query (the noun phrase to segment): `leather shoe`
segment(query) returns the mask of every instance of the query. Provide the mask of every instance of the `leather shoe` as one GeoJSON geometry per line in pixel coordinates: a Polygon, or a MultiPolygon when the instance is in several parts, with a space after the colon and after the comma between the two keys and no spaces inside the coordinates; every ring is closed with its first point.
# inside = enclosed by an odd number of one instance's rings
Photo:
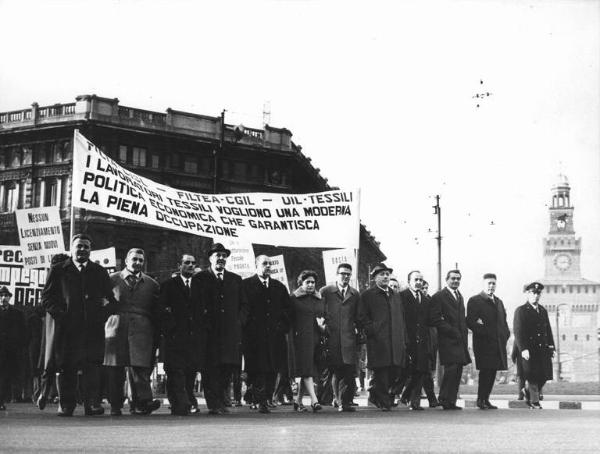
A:
{"type": "Polygon", "coordinates": [[[6,406],[4,404],[0,404],[0,411],[4,411],[6,410],[6,406]]]}
{"type": "Polygon", "coordinates": [[[103,407],[101,406],[89,406],[85,407],[84,412],[85,416],[96,416],[103,415],[105,411],[103,407]]]}
{"type": "Polygon", "coordinates": [[[477,399],[476,405],[479,409],[484,410],[486,410],[488,407],[485,402],[485,401],[481,399],[477,399]]]}
{"type": "Polygon", "coordinates": [[[411,405],[413,404],[409,405],[409,410],[421,411],[425,409],[422,406],[418,405],[411,405]]]}
{"type": "Polygon", "coordinates": [[[73,409],[65,409],[59,408],[57,412],[57,416],[64,417],[72,417],[73,415],[73,409]]]}
{"type": "Polygon", "coordinates": [[[218,410],[220,409],[216,409],[212,408],[214,409],[208,409],[207,415],[219,415],[222,413],[218,410]]]}
{"type": "Polygon", "coordinates": [[[346,406],[347,405],[343,405],[337,409],[340,412],[356,412],[356,408],[355,407],[350,405],[346,406]]]}
{"type": "Polygon", "coordinates": [[[226,407],[220,407],[218,410],[220,414],[227,414],[231,413],[229,409],[226,407]]]}
{"type": "MultiPolygon", "coordinates": [[[[233,404],[234,405],[233,406],[238,407],[242,407],[243,405],[240,400],[235,400],[233,404]]],[[[232,405],[226,405],[230,407],[232,406],[232,405]]]]}
{"type": "Polygon", "coordinates": [[[110,416],[116,416],[114,417],[122,416],[122,410],[118,408],[111,408],[110,412],[110,416]]]}
{"type": "Polygon", "coordinates": [[[149,415],[154,411],[160,408],[161,404],[160,400],[156,399],[153,400],[140,407],[136,409],[134,414],[139,415],[149,415]]]}
{"type": "Polygon", "coordinates": [[[37,407],[41,410],[44,410],[46,406],[47,402],[47,397],[42,393],[41,393],[38,398],[36,402],[37,407]]]}
{"type": "Polygon", "coordinates": [[[267,405],[263,404],[262,403],[259,407],[258,412],[263,414],[267,414],[271,413],[271,411],[267,405]]]}
{"type": "Polygon", "coordinates": [[[437,400],[433,400],[435,401],[429,401],[429,408],[435,408],[441,405],[440,404],[437,400]]]}
{"type": "Polygon", "coordinates": [[[189,413],[192,414],[196,414],[200,413],[200,410],[198,406],[196,405],[192,405],[190,408],[189,413]]]}
{"type": "Polygon", "coordinates": [[[462,407],[458,406],[455,404],[453,404],[445,402],[440,402],[440,403],[444,410],[462,410],[462,407]]]}
{"type": "Polygon", "coordinates": [[[494,410],[499,408],[491,403],[489,400],[485,400],[484,402],[487,408],[487,409],[491,409],[494,410]]]}

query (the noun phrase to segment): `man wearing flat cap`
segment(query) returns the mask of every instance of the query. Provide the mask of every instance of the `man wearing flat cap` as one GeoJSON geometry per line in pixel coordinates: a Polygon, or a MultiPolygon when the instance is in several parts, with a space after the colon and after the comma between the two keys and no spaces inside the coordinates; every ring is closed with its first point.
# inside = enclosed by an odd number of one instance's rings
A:
{"type": "Polygon", "coordinates": [[[8,394],[9,384],[17,378],[19,374],[19,368],[21,363],[20,354],[26,343],[26,332],[25,319],[23,313],[10,304],[12,293],[5,285],[0,288],[0,410],[5,410],[4,401],[5,394],[8,394]]]}
{"type": "Polygon", "coordinates": [[[444,366],[444,372],[440,387],[438,401],[444,410],[460,410],[463,408],[456,405],[457,397],[462,375],[463,367],[471,362],[468,350],[468,334],[465,313],[464,300],[458,289],[461,281],[461,274],[459,270],[451,270],[447,273],[446,280],[447,286],[433,295],[430,301],[430,325],[437,327],[440,364],[444,366]]]}
{"type": "Polygon", "coordinates": [[[200,298],[206,306],[207,345],[205,365],[202,375],[205,397],[209,414],[214,415],[228,413],[225,403],[225,393],[228,388],[232,375],[240,370],[241,364],[241,356],[242,328],[246,321],[248,311],[246,298],[240,276],[225,269],[226,261],[230,254],[229,250],[219,243],[215,243],[208,252],[210,268],[195,275],[200,283],[200,298]]]}
{"type": "Polygon", "coordinates": [[[371,276],[376,284],[361,294],[358,309],[358,326],[363,329],[367,337],[367,348],[368,366],[372,371],[372,375],[369,392],[369,401],[385,411],[390,411],[392,404],[392,397],[389,389],[406,365],[406,343],[407,339],[404,315],[404,309],[401,297],[389,287],[390,275],[393,270],[382,264],[378,264],[372,269],[371,276]]]}
{"type": "Polygon", "coordinates": [[[489,401],[489,397],[494,384],[497,370],[507,370],[507,357],[506,344],[510,334],[506,318],[506,312],[502,300],[495,295],[497,277],[492,273],[486,273],[483,277],[483,291],[469,299],[467,305],[467,324],[473,334],[473,344],[476,366],[479,371],[477,406],[482,410],[498,408],[489,401]]]}
{"type": "Polygon", "coordinates": [[[533,282],[524,288],[528,301],[515,310],[513,331],[515,336],[516,356],[525,380],[525,387],[524,391],[528,405],[533,409],[541,409],[540,401],[540,394],[544,385],[547,380],[552,380],[553,376],[552,360],[555,350],[553,336],[547,311],[539,302],[544,286],[538,282],[533,282]]]}

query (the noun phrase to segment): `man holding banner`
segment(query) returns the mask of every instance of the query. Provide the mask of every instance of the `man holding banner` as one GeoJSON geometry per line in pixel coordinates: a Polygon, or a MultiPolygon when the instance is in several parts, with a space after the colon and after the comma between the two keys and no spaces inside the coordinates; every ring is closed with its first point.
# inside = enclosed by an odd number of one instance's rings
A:
{"type": "Polygon", "coordinates": [[[104,354],[104,323],[114,308],[115,303],[108,273],[105,269],[89,260],[92,241],[87,234],[76,234],[71,245],[72,257],[53,266],[50,271],[42,295],[42,305],[51,318],[51,325],[46,332],[45,372],[58,371],[57,387],[59,396],[58,416],[72,416],[76,405],[77,371],[83,371],[83,401],[86,415],[91,416],[104,414],[104,409],[99,403],[100,371],[104,354]]]}

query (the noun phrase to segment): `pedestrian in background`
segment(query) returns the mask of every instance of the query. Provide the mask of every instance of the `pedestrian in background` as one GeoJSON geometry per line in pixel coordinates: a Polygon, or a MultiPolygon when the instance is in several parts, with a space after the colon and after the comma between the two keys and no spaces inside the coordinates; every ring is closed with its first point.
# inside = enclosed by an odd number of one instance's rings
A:
{"type": "Polygon", "coordinates": [[[24,316],[22,312],[9,303],[13,295],[5,285],[0,288],[0,411],[6,411],[5,402],[10,395],[11,383],[15,382],[19,376],[21,364],[21,354],[26,346],[26,328],[24,316]]]}

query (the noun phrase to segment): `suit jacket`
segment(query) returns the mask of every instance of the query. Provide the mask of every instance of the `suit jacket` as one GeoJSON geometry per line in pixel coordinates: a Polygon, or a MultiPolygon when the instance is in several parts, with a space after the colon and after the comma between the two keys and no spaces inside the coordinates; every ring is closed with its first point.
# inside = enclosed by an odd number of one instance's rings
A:
{"type": "Polygon", "coordinates": [[[507,370],[507,354],[506,345],[507,341],[510,336],[510,332],[506,318],[506,312],[502,300],[494,295],[494,302],[486,293],[483,292],[470,298],[467,304],[467,325],[473,333],[473,347],[477,369],[484,369],[507,370]],[[480,319],[482,323],[476,323],[480,319]]]}
{"type": "Polygon", "coordinates": [[[358,312],[358,305],[360,298],[359,292],[348,285],[344,298],[342,296],[337,285],[333,284],[322,288],[320,292],[324,305],[325,323],[328,336],[328,346],[330,354],[330,366],[355,365],[357,360],[356,335],[356,324],[358,312]]]}
{"type": "Polygon", "coordinates": [[[553,379],[553,374],[552,359],[555,349],[552,331],[549,321],[547,310],[542,306],[538,304],[539,312],[534,309],[531,304],[526,303],[515,309],[513,330],[514,332],[514,344],[516,347],[516,358],[523,371],[524,378],[537,383],[553,379]],[[521,353],[525,350],[529,350],[530,358],[528,361],[522,360],[521,353]]]}
{"type": "Polygon", "coordinates": [[[441,365],[454,364],[466,365],[472,361],[468,350],[468,334],[465,313],[464,301],[460,294],[458,302],[447,287],[432,295],[430,302],[430,325],[436,327],[438,332],[438,345],[441,365]]]}
{"type": "Polygon", "coordinates": [[[200,283],[200,298],[205,302],[207,313],[208,338],[207,343],[207,366],[224,364],[235,365],[241,365],[242,341],[242,327],[246,322],[248,312],[247,301],[243,288],[241,276],[225,270],[222,283],[209,268],[208,269],[197,274],[196,276],[200,283]]]}
{"type": "Polygon", "coordinates": [[[141,274],[133,288],[126,279],[128,272],[124,270],[111,274],[110,278],[114,296],[118,303],[115,315],[110,316],[106,323],[105,330],[105,345],[104,366],[125,366],[152,367],[154,360],[155,345],[158,332],[156,322],[158,307],[159,284],[145,273],[141,274]]]}
{"type": "Polygon", "coordinates": [[[243,280],[243,288],[248,301],[248,319],[244,329],[243,346],[244,350],[245,369],[252,373],[272,373],[284,367],[287,361],[287,344],[285,336],[290,327],[291,309],[290,297],[286,288],[282,283],[274,279],[269,279],[268,289],[264,286],[257,274],[243,280]]]}
{"type": "Polygon", "coordinates": [[[165,340],[165,369],[190,369],[199,372],[204,366],[206,351],[207,327],[207,310],[205,302],[201,297],[200,281],[195,277],[190,278],[190,290],[187,287],[179,274],[162,283],[160,292],[159,303],[161,330],[165,340]]]}
{"type": "Polygon", "coordinates": [[[421,301],[419,304],[409,288],[399,293],[404,304],[407,338],[407,351],[412,364],[418,371],[425,372],[431,370],[432,362],[435,363],[435,351],[432,344],[431,333],[431,329],[429,326],[429,298],[421,294],[421,301]]]}
{"type": "Polygon", "coordinates": [[[385,292],[375,285],[361,293],[359,307],[359,326],[364,330],[367,337],[367,355],[369,368],[377,368],[393,366],[405,367],[406,363],[406,345],[407,341],[403,302],[400,295],[389,289],[387,296],[385,292]]]}
{"type": "Polygon", "coordinates": [[[55,370],[59,368],[81,368],[87,361],[101,364],[104,354],[104,324],[109,314],[114,311],[115,301],[108,272],[101,266],[90,261],[81,273],[70,258],[53,266],[49,272],[45,286],[42,292],[42,306],[49,315],[46,319],[44,369],[55,370]]]}

